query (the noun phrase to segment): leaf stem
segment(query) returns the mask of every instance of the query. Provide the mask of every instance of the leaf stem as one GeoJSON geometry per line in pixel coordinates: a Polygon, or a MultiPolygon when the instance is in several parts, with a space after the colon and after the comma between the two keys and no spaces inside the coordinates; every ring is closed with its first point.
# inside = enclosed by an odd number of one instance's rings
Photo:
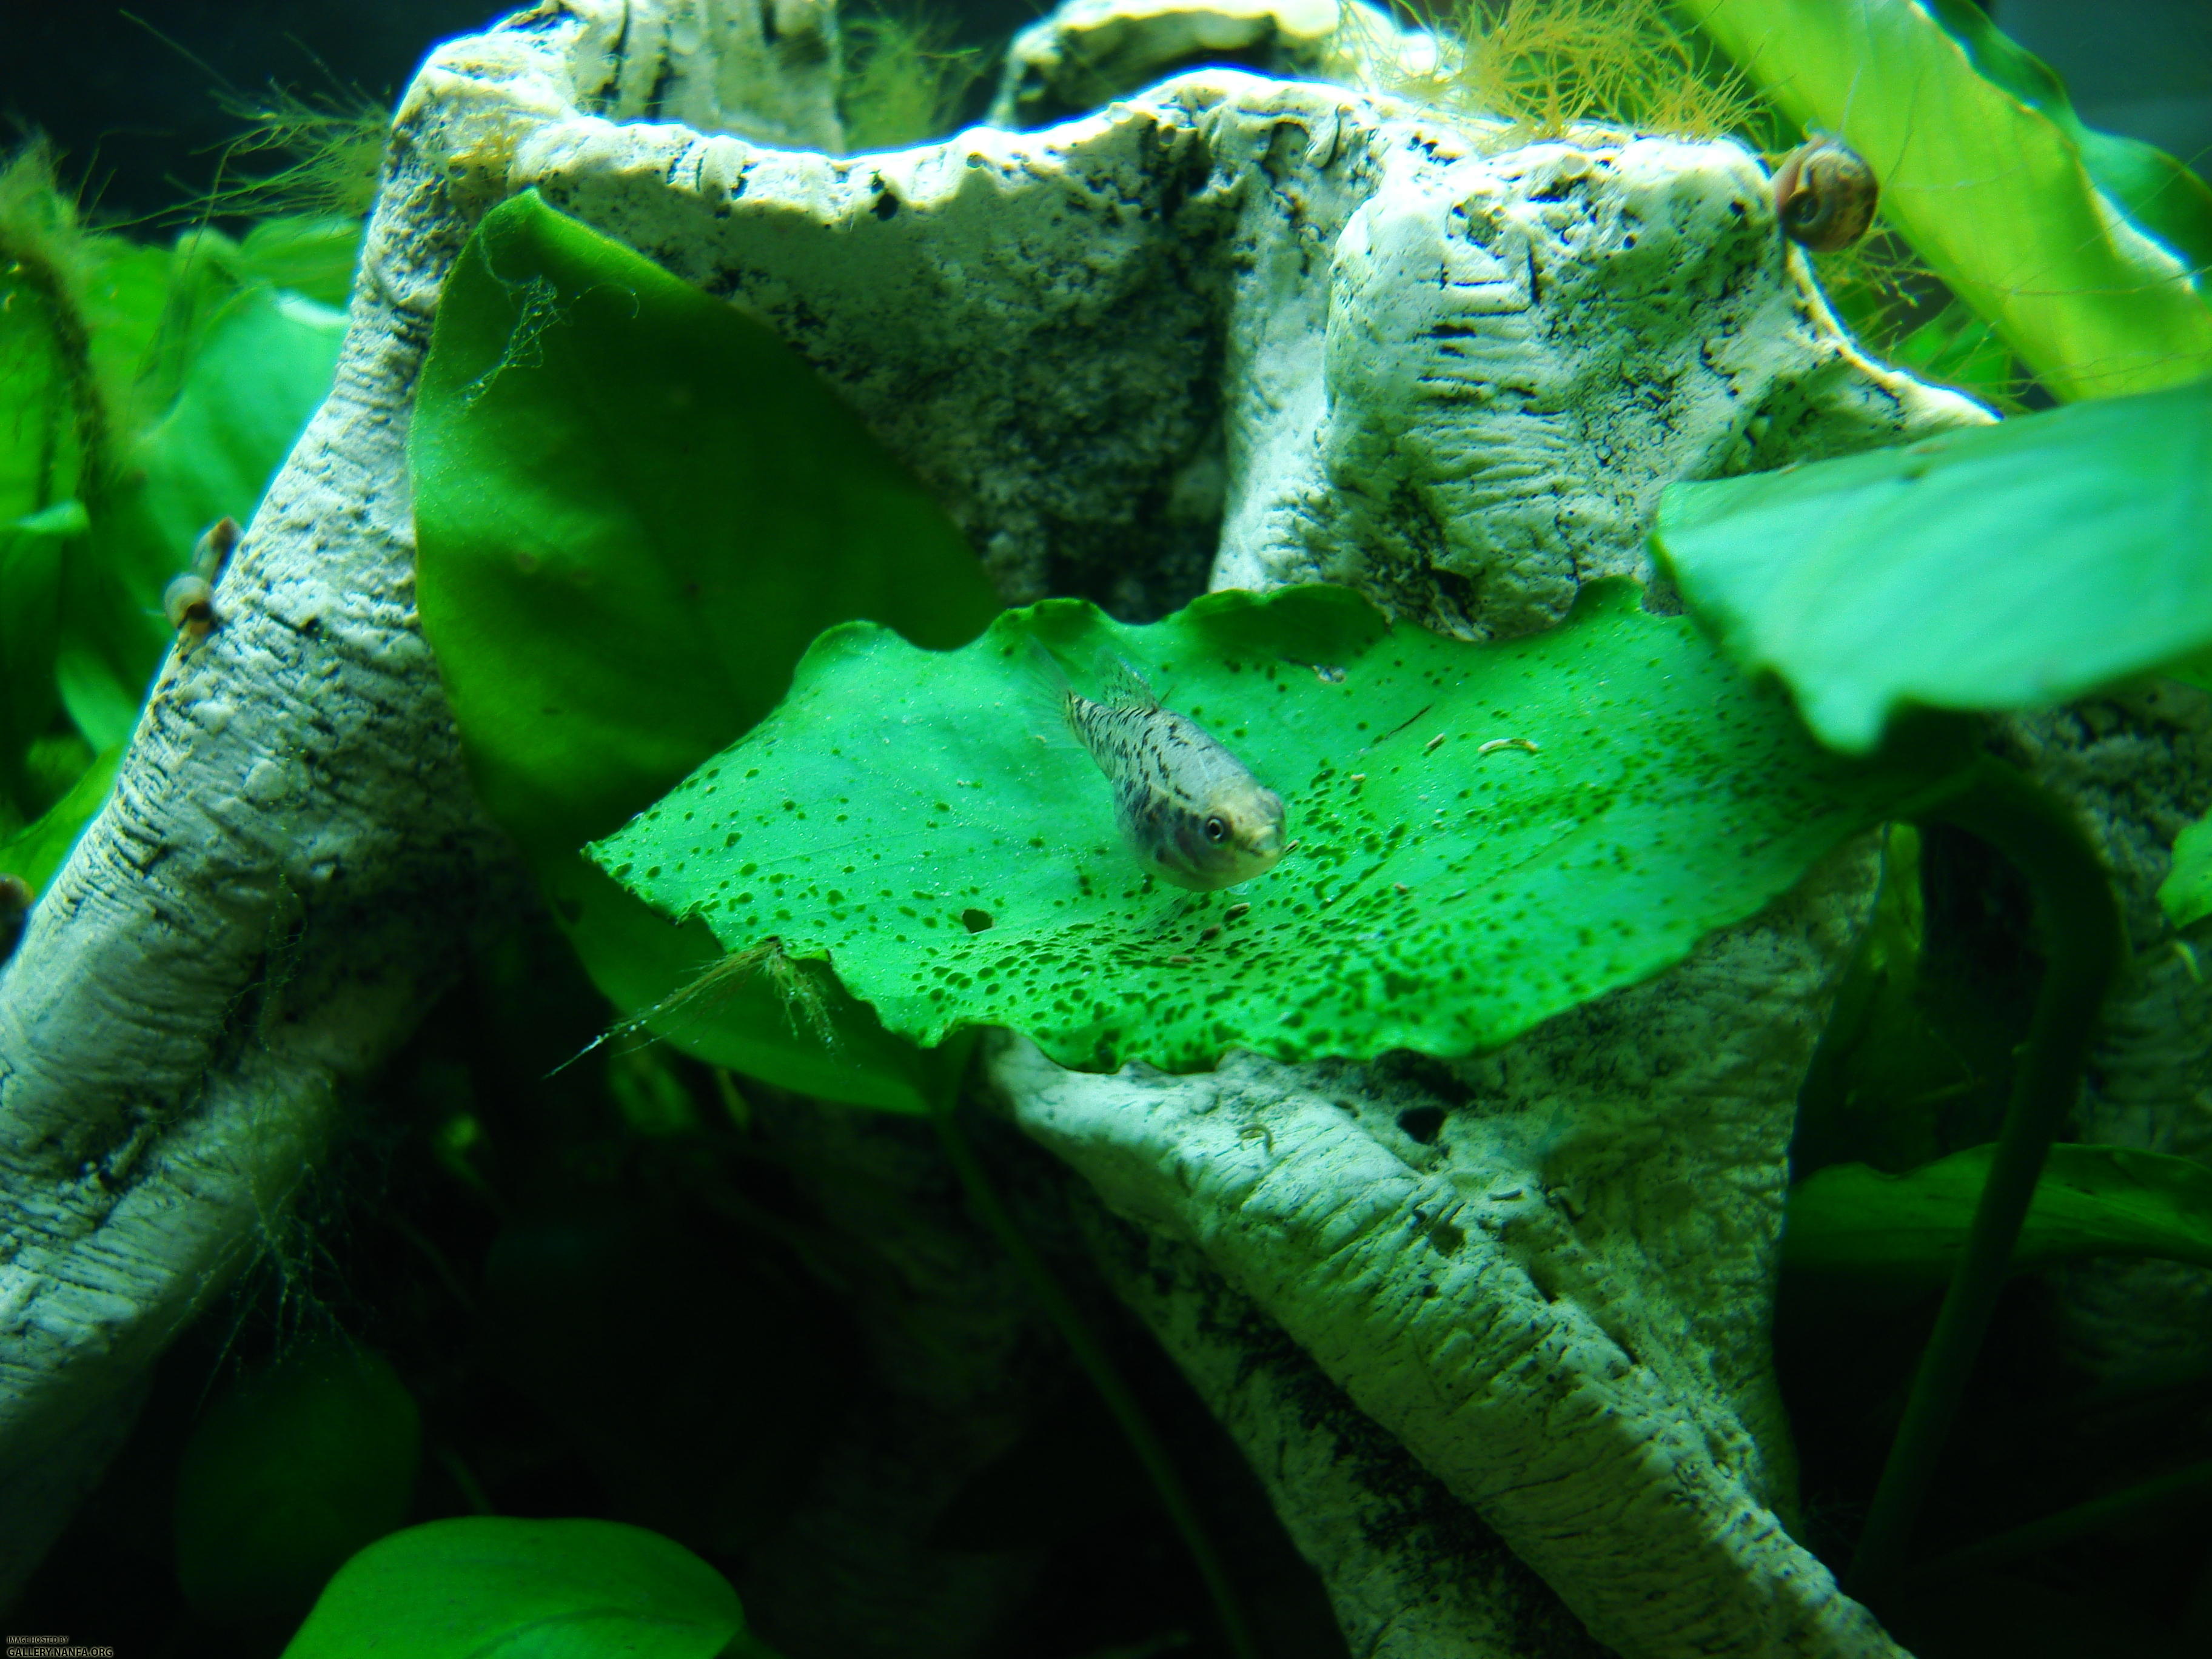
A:
{"type": "Polygon", "coordinates": [[[1946,1554],[1904,1575],[1903,1584],[1909,1589],[1951,1581],[1973,1572],[2033,1555],[2126,1521],[2212,1495],[2212,1460],[2203,1460],[2005,1531],[1946,1554]]]}
{"type": "Polygon", "coordinates": [[[971,1144],[956,1121],[953,1107],[963,1067],[947,1067],[951,1080],[942,1095],[933,1099],[931,1114],[946,1154],[977,1215],[1006,1249],[1134,1453],[1205,1585],[1228,1651],[1236,1659],[1257,1659],[1258,1652],[1224,1564],[1206,1532],[1178,1472],[1132,1389],[1068,1293],[1015,1220],[992,1185],[971,1144]]]}
{"type": "Polygon", "coordinates": [[[1918,817],[1948,823],[1989,843],[2017,866],[2033,893],[2047,963],[1994,1156],[1959,1263],[1921,1361],[1844,1585],[1859,1600],[1877,1603],[1899,1583],[1912,1531],[2006,1279],[2014,1246],[2052,1140],[2075,1102],[2101,1002],[2126,958],[2121,911],[2107,872],[2067,808],[2016,769],[1982,755],[1918,817]]]}

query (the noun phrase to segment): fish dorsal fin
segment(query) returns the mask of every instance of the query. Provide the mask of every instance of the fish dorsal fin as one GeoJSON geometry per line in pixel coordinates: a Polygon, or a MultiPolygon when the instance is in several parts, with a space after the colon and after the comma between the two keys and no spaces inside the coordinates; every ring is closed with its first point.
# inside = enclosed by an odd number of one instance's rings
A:
{"type": "Polygon", "coordinates": [[[1108,707],[1135,708],[1148,713],[1162,706],[1149,681],[1139,669],[1117,654],[1102,653],[1098,666],[1098,677],[1101,690],[1100,701],[1108,707]]]}

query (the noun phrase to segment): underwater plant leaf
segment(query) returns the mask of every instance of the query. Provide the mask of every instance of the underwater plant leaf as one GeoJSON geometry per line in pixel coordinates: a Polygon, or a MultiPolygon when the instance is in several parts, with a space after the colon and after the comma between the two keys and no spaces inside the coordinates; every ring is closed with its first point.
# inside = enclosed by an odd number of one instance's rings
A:
{"type": "Polygon", "coordinates": [[[162,559],[144,574],[162,583],[187,565],[195,542],[210,523],[226,515],[247,523],[270,479],[329,392],[347,321],[340,312],[296,295],[257,289],[246,294],[198,351],[175,403],[140,444],[134,459],[144,474],[143,507],[161,541],[162,559]]]}
{"type": "Polygon", "coordinates": [[[411,1499],[421,1447],[420,1417],[415,1400],[386,1359],[345,1338],[326,1338],[291,1350],[276,1363],[234,1382],[211,1403],[195,1427],[179,1465],[173,1516],[179,1587],[197,1613],[218,1620],[296,1620],[347,1557],[404,1523],[411,1499]]]}
{"type": "Polygon", "coordinates": [[[483,1516],[435,1521],[390,1534],[362,1550],[337,1571],[283,1653],[283,1659],[361,1659],[404,1653],[410,1659],[599,1659],[614,1653],[636,1659],[711,1659],[725,1652],[767,1657],[765,1650],[746,1637],[738,1596],[722,1575],[675,1541],[640,1528],[599,1519],[522,1520],[483,1516]]]}
{"type": "Polygon", "coordinates": [[[928,653],[869,623],[839,625],[814,643],[778,712],[592,854],[611,874],[670,915],[702,915],[732,951],[775,936],[793,957],[823,957],[892,1031],[932,1045],[964,1024],[1011,1025],[1066,1065],[1108,1069],[1132,1058],[1189,1070],[1237,1046],[1291,1060],[1412,1048],[1452,1055],[1503,1042],[1553,1013],[1679,961],[1706,932],[1759,910],[1846,834],[1888,813],[1928,775],[1905,763],[1854,768],[1820,754],[1777,696],[1733,673],[1686,620],[1644,614],[1631,586],[1594,586],[1566,626],[1532,639],[1478,647],[1400,627],[1347,588],[1211,593],[1156,625],[1124,627],[1082,601],[1054,600],[999,618],[981,640],[956,653],[928,653]],[[1157,885],[1119,840],[1106,781],[1065,730],[1031,660],[1034,638],[1070,665],[1117,656],[1142,670],[1170,706],[1200,722],[1287,800],[1292,846],[1275,869],[1237,888],[1195,895],[1157,885]]]}
{"type": "Polygon", "coordinates": [[[2181,831],[2173,847],[2171,870],[2157,890],[2159,903],[2174,928],[2185,928],[2212,913],[2212,816],[2193,822],[2181,831]]]}
{"type": "Polygon", "coordinates": [[[20,769],[29,745],[52,726],[58,706],[55,679],[55,651],[59,617],[61,572],[67,560],[80,556],[89,522],[81,503],[70,500],[0,527],[0,775],[13,796],[24,793],[20,769]]]}
{"type": "MultiPolygon", "coordinates": [[[[1783,1261],[1793,1272],[1875,1281],[1901,1294],[1929,1291],[1947,1281],[1960,1255],[1995,1152],[1992,1144],[1960,1152],[1901,1175],[1887,1174],[1862,1164],[1831,1165],[1795,1185],[1789,1194],[1783,1261]]],[[[2075,1257],[2100,1255],[2154,1256],[2212,1267],[2212,1169],[2189,1158],[2103,1145],[2053,1145],[2013,1255],[2014,1270],[2027,1273],[2075,1257]]]]}
{"type": "Polygon", "coordinates": [[[1663,496],[1653,538],[1689,605],[1741,663],[1779,674],[1823,742],[1853,753],[1873,748],[1891,714],[1908,703],[1960,711],[2051,705],[2212,647],[2212,380],[2193,385],[1954,430],[1909,446],[1731,479],[1671,484],[1663,496]]]}
{"type": "Polygon", "coordinates": [[[647,1021],[689,1051],[793,1088],[857,1103],[915,1109],[913,1053],[840,992],[798,1015],[769,975],[729,978],[709,995],[682,994],[709,955],[597,875],[575,869],[575,849],[649,804],[772,708],[809,641],[848,617],[875,618],[926,646],[949,647],[972,638],[999,606],[975,559],[943,511],[811,371],[763,326],[526,194],[493,210],[465,251],[446,289],[412,428],[422,613],[484,804],[530,854],[594,981],[632,1016],[679,997],[681,1017],[647,1021]]]}
{"type": "Polygon", "coordinates": [[[360,219],[328,216],[301,216],[268,219],[252,227],[238,246],[239,264],[252,278],[333,307],[345,306],[359,258],[365,227],[360,219]]]}
{"type": "Polygon", "coordinates": [[[118,235],[100,234],[82,240],[83,279],[72,297],[80,304],[89,362],[114,445],[119,452],[145,424],[155,418],[176,390],[175,380],[154,372],[161,355],[156,350],[182,276],[187,286],[196,287],[214,274],[206,264],[187,260],[181,274],[175,248],[135,242],[118,235]]]}
{"type": "Polygon", "coordinates": [[[930,1104],[929,1062],[913,1045],[886,1032],[872,1010],[854,1000],[819,963],[726,963],[726,952],[703,921],[672,922],[637,899],[579,853],[538,861],[540,884],[592,981],[609,1000],[692,1057],[808,1096],[896,1113],[925,1115],[930,1104]]]}
{"type": "Polygon", "coordinates": [[[614,827],[773,708],[807,641],[829,623],[858,616],[890,623],[921,644],[948,647],[969,640],[999,607],[972,556],[934,501],[868,437],[855,415],[765,327],[662,271],[648,261],[525,194],[489,215],[447,283],[410,438],[421,544],[421,609],[485,805],[530,849],[567,852],[614,827]]]}
{"type": "MultiPolygon", "coordinates": [[[[1840,137],[1869,161],[1882,185],[1882,213],[1956,295],[1993,322],[2033,373],[2062,399],[2113,395],[2175,385],[2212,371],[2212,313],[2194,286],[2186,258],[2154,237],[2177,236],[2174,216],[2189,217],[2179,183],[2125,184],[2117,197],[2102,192],[2072,128],[1976,69],[1976,55],[1919,5],[1899,0],[1680,0],[1681,9],[1791,120],[1840,137]],[[2151,205],[2155,223],[2137,227],[2124,216],[2129,203],[2151,205]]],[[[2117,155],[2106,146],[2100,166],[2117,155]]]]}
{"type": "Polygon", "coordinates": [[[76,409],[70,384],[55,347],[45,297],[21,274],[0,268],[0,522],[10,522],[42,512],[72,495],[76,482],[78,451],[76,409]]]}
{"type": "Polygon", "coordinates": [[[38,818],[0,839],[0,873],[19,877],[35,895],[44,891],[94,815],[102,808],[112,790],[122,753],[119,745],[99,756],[68,791],[38,818]]]}
{"type": "Polygon", "coordinates": [[[2047,118],[2073,142],[2096,186],[2138,228],[2161,241],[2184,261],[2203,292],[2204,273],[2212,267],[2212,187],[2187,166],[2144,141],[2089,128],[2081,121],[2061,79],[2051,68],[1997,28],[1986,9],[1966,0],[1924,0],[1933,18],[1965,48],[1976,71],[2026,106],[2047,118]]]}
{"type": "Polygon", "coordinates": [[[299,296],[259,288],[241,293],[194,357],[174,404],[129,451],[127,483],[110,492],[92,520],[89,555],[64,568],[59,668],[62,700],[89,743],[104,749],[127,738],[148,681],[173,638],[161,604],[167,581],[189,567],[194,544],[208,525],[226,515],[248,522],[270,479],[329,390],[345,325],[342,314],[299,296]]]}

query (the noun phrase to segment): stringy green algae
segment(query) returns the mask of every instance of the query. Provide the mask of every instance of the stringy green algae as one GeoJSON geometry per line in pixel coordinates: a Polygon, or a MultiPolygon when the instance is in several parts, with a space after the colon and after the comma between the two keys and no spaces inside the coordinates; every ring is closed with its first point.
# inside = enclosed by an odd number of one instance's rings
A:
{"type": "Polygon", "coordinates": [[[1850,831],[1874,821],[1917,780],[1892,769],[1843,766],[1815,749],[1778,696],[1728,668],[1686,620],[1645,614],[1629,584],[1594,586],[1567,625],[1528,641],[1472,646],[1389,623],[1366,599],[1340,587],[1211,594],[1157,625],[1125,627],[1079,600],[1002,614],[982,638],[955,652],[924,652],[875,623],[843,623],[817,639],[774,714],[591,854],[618,879],[669,915],[700,914],[732,951],[776,936],[793,957],[823,957],[890,1030],[932,1045],[963,1024],[1018,1029],[1063,1064],[1107,1069],[1134,1058],[1177,1070],[1208,1066],[1231,1046],[1291,1059],[1412,1048],[1450,1055],[1500,1044],[1552,1014],[1677,962],[1706,932],[1756,912],[1850,831]],[[1108,783],[1060,725],[1027,638],[1032,632],[1071,665],[1122,657],[1286,797],[1294,848],[1275,870],[1238,888],[1194,896],[1144,874],[1116,835],[1108,783]]]}

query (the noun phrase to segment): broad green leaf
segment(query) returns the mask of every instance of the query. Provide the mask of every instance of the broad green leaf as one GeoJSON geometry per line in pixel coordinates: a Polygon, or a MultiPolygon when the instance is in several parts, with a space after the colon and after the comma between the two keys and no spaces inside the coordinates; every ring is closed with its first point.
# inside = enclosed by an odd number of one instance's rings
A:
{"type": "Polygon", "coordinates": [[[725,1653],[766,1656],[746,1635],[738,1597],[721,1575],[678,1544],[638,1528],[599,1520],[524,1520],[478,1516],[434,1522],[392,1534],[360,1553],[337,1573],[284,1652],[284,1659],[710,1659],[725,1653]]]}
{"type": "Polygon", "coordinates": [[[122,752],[118,746],[101,754],[62,798],[35,820],[0,840],[0,872],[20,877],[35,895],[44,891],[84,830],[112,793],[122,752]]]}
{"type": "Polygon", "coordinates": [[[578,854],[538,862],[541,885],[594,982],[610,1000],[691,1056],[809,1096],[915,1115],[929,1109],[931,1065],[911,1044],[884,1031],[872,1009],[856,1001],[819,963],[787,963],[718,979],[712,973],[726,954],[702,921],[675,922],[652,910],[578,854]]]}
{"type": "MultiPolygon", "coordinates": [[[[1861,1164],[1831,1165],[1790,1188],[1784,1247],[1784,1265],[1796,1272],[1872,1281],[1902,1294],[1931,1290],[1947,1280],[1962,1250],[1995,1149],[1984,1144],[1901,1175],[1888,1175],[1861,1164]]],[[[2212,1267],[2212,1169],[2191,1159],[2108,1146],[2060,1144],[2053,1146],[2014,1253],[2014,1269],[2024,1273],[2089,1255],[2154,1256],[2212,1267]]]]}
{"type": "Polygon", "coordinates": [[[973,557],[934,501],[870,440],[856,416],[767,330],[531,196],[516,198],[489,215],[447,284],[411,434],[421,556],[421,610],[485,805],[531,850],[565,853],[616,826],[774,707],[807,641],[832,622],[870,617],[933,647],[969,640],[998,607],[973,557]]]}
{"type": "Polygon", "coordinates": [[[1644,614],[1632,587],[1594,588],[1568,625],[1530,640],[1477,647],[1389,624],[1365,599],[1335,586],[1207,595],[1159,624],[1123,627],[1081,601],[1057,600],[999,618],[981,640],[956,653],[927,653],[869,623],[841,624],[815,642],[780,710],[592,855],[668,915],[702,916],[732,951],[775,936],[793,956],[825,958],[892,1031],[932,1045],[965,1024],[1004,1024],[1028,1033],[1063,1064],[1109,1068],[1131,1058],[1188,1070],[1238,1046],[1288,1059],[1412,1048],[1452,1055],[1501,1043],[1552,1014],[1679,961],[1706,932],[1759,910],[1848,832],[1894,812],[1926,775],[1902,765],[1851,767],[1820,754],[1778,699],[1733,673],[1685,620],[1644,614]],[[1115,653],[1146,672],[1168,703],[1201,722],[1287,799],[1295,846],[1276,869],[1238,889],[1197,896],[1157,886],[1119,842],[1105,780],[1065,731],[1031,661],[1033,635],[1072,665],[1115,653]]]}
{"type": "Polygon", "coordinates": [[[82,504],[70,500],[0,527],[0,776],[20,806],[27,792],[21,768],[28,746],[52,726],[58,708],[55,680],[55,648],[59,621],[61,572],[67,560],[82,556],[88,522],[82,504]]]}
{"type": "Polygon", "coordinates": [[[2177,928],[2185,928],[2212,914],[2212,817],[2193,822],[2181,831],[2173,848],[2171,870],[2157,891],[2158,899],[2169,921],[2177,928]]]}
{"type": "MultiPolygon", "coordinates": [[[[114,445],[120,450],[159,415],[176,392],[181,354],[160,350],[166,321],[172,338],[177,334],[172,310],[179,276],[195,290],[219,275],[206,261],[179,260],[175,248],[135,242],[117,234],[86,237],[82,243],[83,278],[75,290],[96,383],[114,445]]],[[[195,294],[191,311],[198,315],[199,295],[195,294]]]]}
{"type": "Polygon", "coordinates": [[[179,1468],[173,1516],[178,1582],[195,1611],[216,1620],[295,1619],[305,1612],[332,1573],[362,1547],[398,1528],[407,1518],[420,1451],[419,1415],[415,1401],[388,1363],[374,1352],[335,1339],[298,1349],[274,1366],[234,1384],[213,1402],[193,1431],[179,1468]]]}
{"type": "Polygon", "coordinates": [[[1891,714],[1908,702],[1961,711],[2051,705],[2212,647],[2212,380],[1953,431],[1909,446],[1742,477],[1669,486],[1654,536],[1689,605],[1741,663],[1778,673],[1818,736],[1842,750],[1872,749],[1891,714]]]}
{"type": "MultiPolygon", "coordinates": [[[[485,805],[529,853],[596,983],[633,1015],[657,1008],[717,955],[703,929],[681,935],[578,862],[574,850],[647,805],[773,708],[808,641],[833,622],[873,617],[933,647],[970,639],[998,606],[974,558],[933,499],[878,447],[853,413],[764,327],[526,194],[488,215],[447,286],[411,434],[423,618],[485,805]]],[[[830,1044],[763,979],[733,978],[651,1024],[690,1051],[792,1087],[860,1103],[916,1107],[909,1046],[885,1036],[867,1012],[834,993],[818,1012],[836,1036],[830,1044]]]]}
{"type": "Polygon", "coordinates": [[[2146,142],[2088,128],[2081,122],[2062,82],[2051,69],[1996,28],[1985,8],[1969,0],[1927,0],[1931,16],[1963,46],[1977,71],[2027,107],[2046,117],[2074,143],[2094,184],[2136,226],[2157,238],[2184,260],[2203,292],[2204,273],[2212,264],[2212,187],[2189,167],[2146,142]]]}
{"type": "MultiPolygon", "coordinates": [[[[2212,313],[2192,284],[2187,263],[2152,235],[2175,233],[2171,214],[2138,229],[2100,190],[2070,128],[1978,70],[1967,48],[1913,0],[1679,0],[1682,9],[1791,120],[1840,137],[1869,161],[1882,185],[1884,214],[1959,297],[1996,325],[2018,356],[2059,397],[2070,398],[2154,390],[2212,372],[2212,313]]],[[[2151,196],[2131,184],[2124,199],[2141,208],[2151,196]]],[[[2154,199],[2170,208],[2181,187],[2171,182],[2154,199]]]]}
{"type": "Polygon", "coordinates": [[[348,299],[365,228],[361,220],[339,216],[311,216],[274,218],[254,225],[238,246],[240,266],[256,280],[334,307],[343,307],[348,299]]]}
{"type": "Polygon", "coordinates": [[[195,541],[208,525],[225,515],[248,521],[267,483],[328,391],[345,324],[342,314],[303,298],[260,288],[242,294],[195,356],[174,404],[131,451],[129,483],[111,493],[92,524],[92,554],[64,572],[60,690],[71,716],[96,747],[126,738],[149,678],[171,640],[160,601],[167,581],[187,567],[195,541]]]}

